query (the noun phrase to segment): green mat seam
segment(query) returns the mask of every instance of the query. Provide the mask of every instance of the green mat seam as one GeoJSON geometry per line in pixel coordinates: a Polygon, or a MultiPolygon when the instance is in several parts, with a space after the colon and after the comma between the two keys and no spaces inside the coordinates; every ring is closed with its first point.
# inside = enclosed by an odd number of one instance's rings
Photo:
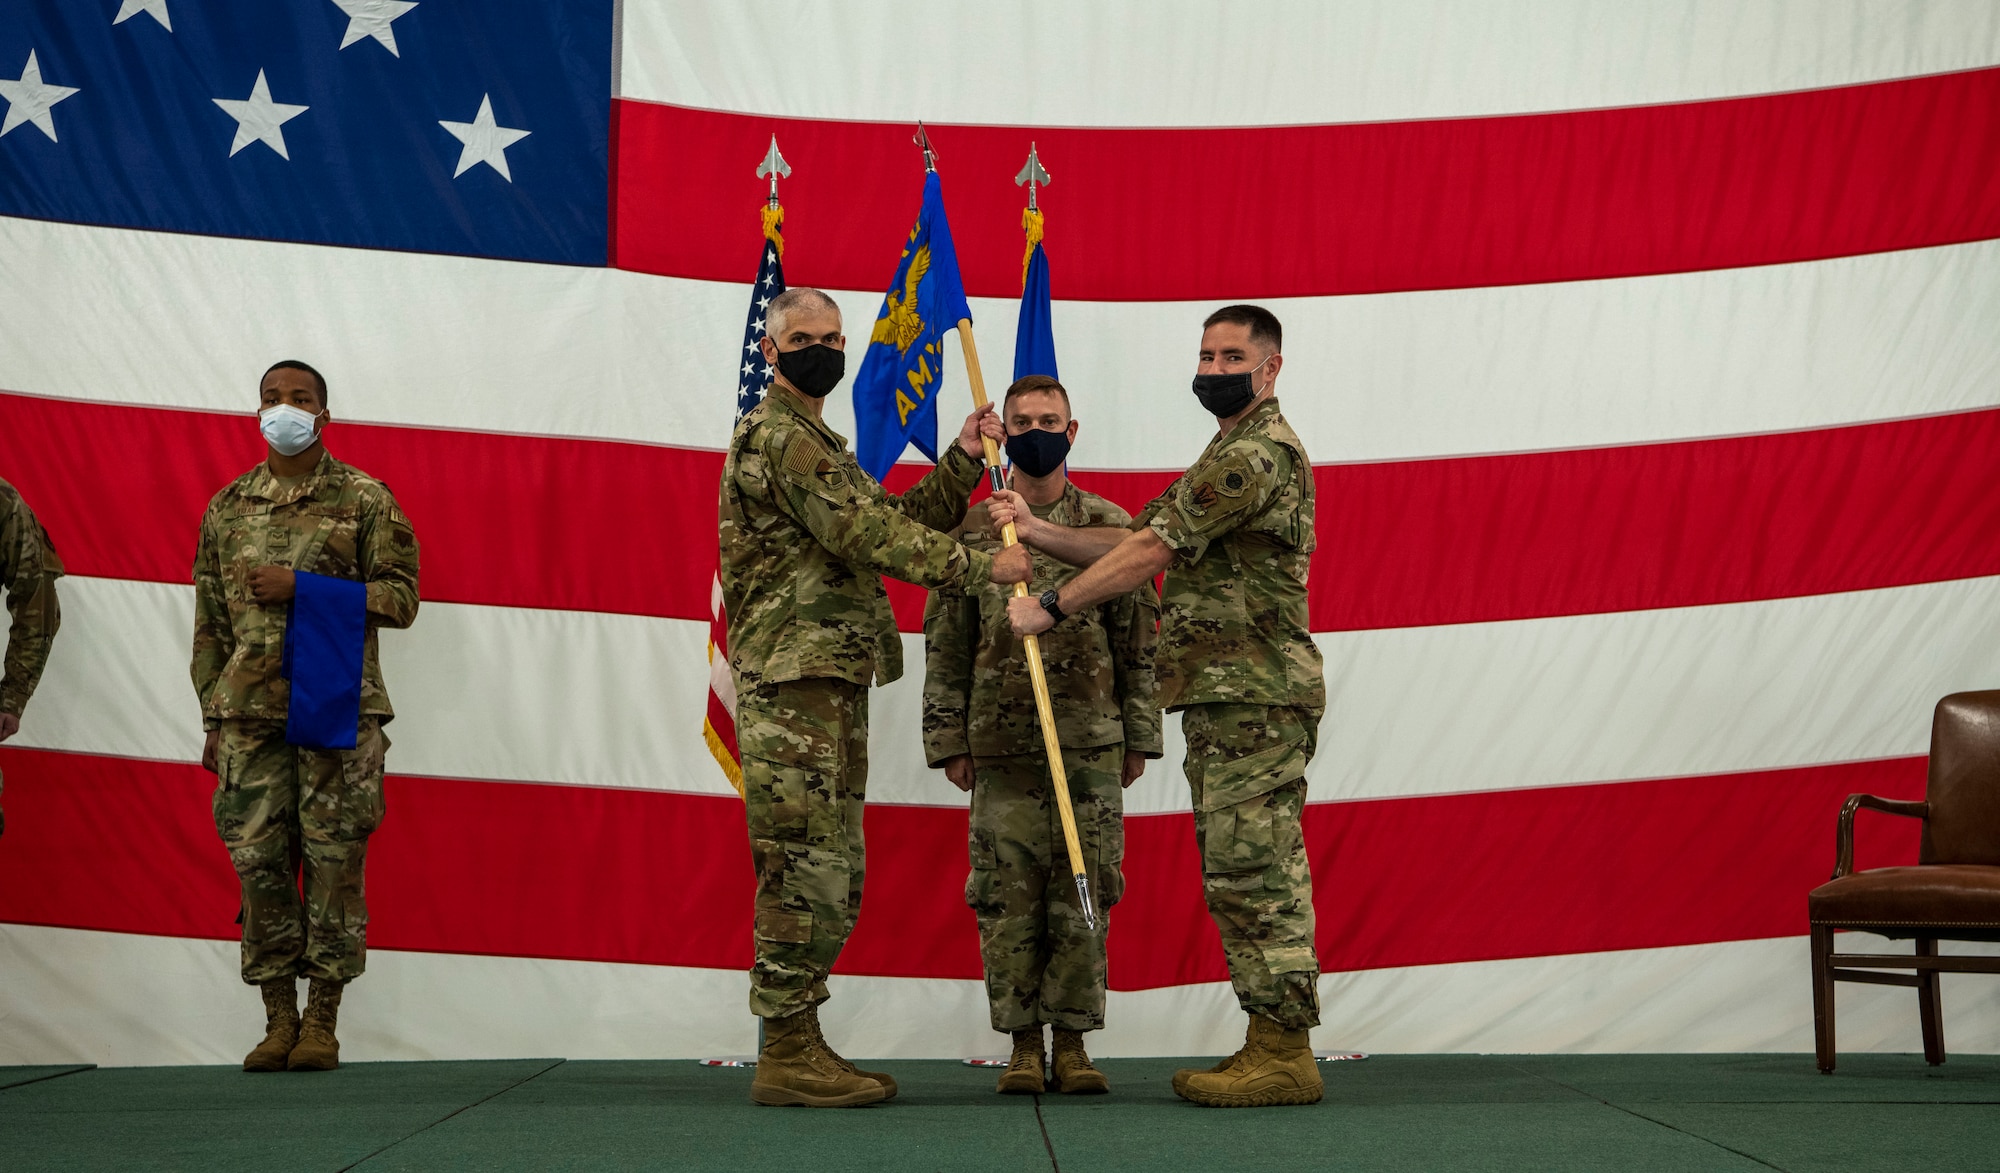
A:
{"type": "Polygon", "coordinates": [[[567,1059],[557,1058],[541,1068],[471,1103],[465,1104],[411,1132],[384,1145],[356,1161],[342,1167],[336,1173],[347,1173],[403,1143],[432,1129],[456,1116],[517,1088],[566,1063],[567,1059]]]}
{"type": "Polygon", "coordinates": [[[1042,1113],[1042,1095],[1038,1094],[1032,1097],[1035,1117],[1051,1166],[1053,1173],[1061,1173],[1061,1168],[1053,1147],[1052,1140],[1042,1113]]]}
{"type": "Polygon", "coordinates": [[[81,1064],[65,1070],[52,1072],[48,1074],[0,1086],[0,1094],[17,1088],[32,1086],[39,1083],[97,1069],[97,1064],[81,1064]]]}
{"type": "Polygon", "coordinates": [[[1779,1173],[1790,1173],[1782,1167],[1755,1155],[1655,1118],[1554,1078],[1515,1064],[1508,1064],[1518,1071],[1590,1099],[1604,1106],[1738,1156],[1779,1173]]]}

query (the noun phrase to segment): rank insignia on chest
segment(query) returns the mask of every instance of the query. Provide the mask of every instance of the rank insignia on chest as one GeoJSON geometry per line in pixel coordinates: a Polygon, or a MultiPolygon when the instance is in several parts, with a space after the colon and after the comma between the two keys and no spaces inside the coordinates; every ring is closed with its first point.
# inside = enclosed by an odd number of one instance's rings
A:
{"type": "Polygon", "coordinates": [[[1197,514],[1205,512],[1215,505],[1217,498],[1216,487],[1208,482],[1203,482],[1190,487],[1186,495],[1186,505],[1197,514]]]}

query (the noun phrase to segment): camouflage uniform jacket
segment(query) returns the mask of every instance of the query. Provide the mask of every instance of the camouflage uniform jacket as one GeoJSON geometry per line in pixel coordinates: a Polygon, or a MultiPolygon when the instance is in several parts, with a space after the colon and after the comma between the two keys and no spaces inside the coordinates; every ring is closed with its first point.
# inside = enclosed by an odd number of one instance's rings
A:
{"type": "Polygon", "coordinates": [[[6,644],[4,673],[0,673],[0,711],[19,716],[37,687],[61,619],[54,581],[65,572],[62,563],[31,510],[12,486],[0,480],[0,585],[5,587],[11,621],[6,644]]]}
{"type": "Polygon", "coordinates": [[[942,532],[958,524],[983,468],[953,441],[936,467],[906,493],[894,497],[861,470],[842,438],[811,413],[794,393],[775,383],[762,402],[744,416],[733,434],[720,483],[720,579],[727,616],[730,659],[740,696],[756,685],[822,677],[883,685],[902,676],[901,642],[881,579],[885,574],[930,588],[990,577],[991,556],[968,550],[942,532]]]}
{"type": "Polygon", "coordinates": [[[1158,651],[1159,703],[1170,710],[1193,704],[1220,702],[1302,707],[1323,712],[1325,695],[1322,658],[1309,630],[1307,580],[1315,539],[1314,481],[1308,457],[1273,397],[1254,409],[1229,432],[1214,439],[1194,465],[1146,507],[1132,528],[1150,527],[1176,555],[1165,577],[1163,621],[1158,651]]]}
{"type": "MultiPolygon", "coordinates": [[[[932,592],[924,618],[927,668],[924,690],[923,730],[926,759],[933,767],[956,755],[994,756],[1040,752],[1044,747],[1022,644],[1011,632],[1006,605],[1014,589],[988,582],[973,590],[942,588],[932,592]]],[[[1069,617],[1039,639],[1060,742],[1067,750],[1124,743],[1127,749],[1157,757],[1162,753],[1161,714],[1155,700],[1153,653],[1160,611],[1152,584],[1069,617]]],[[[1113,503],[1069,484],[1045,520],[1071,527],[1126,527],[1131,517],[1113,503]]],[[[1029,592],[1035,596],[1076,576],[1077,569],[1036,550],[1029,592]]],[[[971,509],[956,536],[969,547],[998,550],[983,503],[971,509]]]]}
{"type": "Polygon", "coordinates": [[[203,516],[195,564],[196,612],[191,673],[207,729],[228,718],[284,719],[290,689],[279,670],[288,606],[259,604],[251,597],[248,581],[251,570],[266,564],[366,583],[367,624],[360,712],[388,720],[394,716],[380,671],[377,641],[378,627],[408,628],[418,611],[418,543],[410,523],[385,484],[327,454],[301,484],[287,488],[261,462],[215,495],[203,516]]]}

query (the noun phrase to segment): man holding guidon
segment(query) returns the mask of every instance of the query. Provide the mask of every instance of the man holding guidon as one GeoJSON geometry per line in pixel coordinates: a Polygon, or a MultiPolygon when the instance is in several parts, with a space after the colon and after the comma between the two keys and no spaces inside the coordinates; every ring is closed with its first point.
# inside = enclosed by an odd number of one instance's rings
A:
{"type": "Polygon", "coordinates": [[[845,375],[845,341],[838,306],[819,290],[795,286],[769,302],[761,353],[777,374],[763,401],[743,416],[732,437],[720,485],[721,584],[727,613],[747,823],[757,877],[750,1002],[766,1033],[750,1095],[757,1104],[838,1107],[880,1102],[896,1093],[887,1075],[859,1071],[833,1050],[821,1033],[816,1007],[829,997],[825,980],[857,920],[864,878],[863,810],[867,777],[867,689],[901,676],[901,643],[880,577],[887,574],[936,589],[1026,580],[1031,561],[1025,548],[989,553],[967,548],[944,533],[959,523],[981,472],[982,437],[1004,434],[990,407],[973,412],[931,473],[906,493],[893,497],[861,470],[845,443],[822,419],[824,399],[845,375]]]}
{"type": "Polygon", "coordinates": [[[1224,1107],[1315,1103],[1323,1088],[1307,1036],[1319,1019],[1311,878],[1301,829],[1306,767],[1314,752],[1325,696],[1321,658],[1308,629],[1306,576],[1315,542],[1313,473],[1302,444],[1281,413],[1273,391],[1282,364],[1280,323],[1262,307],[1239,305],[1220,308],[1205,321],[1194,393],[1218,420],[1218,433],[1194,465],[1146,508],[1128,531],[1079,529],[1045,523],[1017,494],[997,494],[988,509],[996,524],[1015,523],[1021,541],[1086,570],[1054,592],[1009,601],[1013,630],[1022,636],[1060,629],[1067,618],[1124,594],[1166,571],[1163,621],[1157,653],[1159,704],[1182,711],[1189,780],[1208,908],[1220,931],[1235,991],[1249,1019],[1244,1047],[1211,1070],[1178,1072],[1174,1090],[1194,1103],[1224,1107]]]}
{"type": "MultiPolygon", "coordinates": [[[[933,591],[925,613],[927,667],[923,722],[926,760],[972,797],[967,901],[978,919],[992,1027],[1013,1037],[1013,1054],[996,1090],[1016,1094],[1105,1092],[1109,1083],[1087,1056],[1082,1033],[1104,1026],[1106,913],[1123,893],[1122,789],[1141,775],[1146,758],[1161,756],[1161,716],[1154,703],[1153,654],[1159,607],[1149,582],[1085,610],[1042,638],[1041,651],[1098,922],[1089,927],[1074,890],[1022,644],[1009,629],[1007,588],[981,583],[967,589],[948,587],[933,591]],[[1043,1025],[1053,1028],[1053,1072],[1045,1069],[1043,1025]]],[[[1001,402],[1014,488],[1038,522],[1054,527],[1125,527],[1131,518],[1117,506],[1070,483],[1063,465],[1078,429],[1065,388],[1051,377],[1031,375],[1014,382],[1001,402]]],[[[971,508],[957,535],[972,549],[998,549],[985,504],[971,508]]],[[[1054,588],[1077,572],[1045,554],[1036,554],[1030,592],[1054,588]]]]}
{"type": "Polygon", "coordinates": [[[327,1070],[338,1066],[337,1015],[345,984],[362,974],[366,962],[364,868],[369,839],[384,817],[383,783],[391,707],[379,664],[377,631],[411,626],[419,606],[419,546],[411,525],[386,484],[331,456],[322,439],[329,415],[325,379],[304,362],[284,361],[269,368],[261,382],[259,426],[268,448],[265,459],[215,494],[202,519],[193,574],[196,601],[191,670],[206,733],[202,764],[218,776],[212,815],[241,883],[242,979],[262,990],[267,1035],[245,1058],[245,1071],[327,1070]],[[306,1011],[300,1018],[296,982],[310,978],[306,1011]]]}

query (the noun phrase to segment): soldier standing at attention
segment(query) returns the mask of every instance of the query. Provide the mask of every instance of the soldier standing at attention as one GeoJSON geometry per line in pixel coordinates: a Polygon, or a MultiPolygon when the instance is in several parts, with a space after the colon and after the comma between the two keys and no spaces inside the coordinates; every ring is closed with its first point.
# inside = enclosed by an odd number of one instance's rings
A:
{"type": "Polygon", "coordinates": [[[1262,307],[1238,305],[1217,310],[1205,320],[1194,393],[1219,422],[1218,433],[1195,464],[1144,510],[1128,533],[1047,525],[1013,494],[997,494],[988,511],[997,525],[1013,520],[1022,541],[1087,570],[1056,591],[1009,601],[1014,632],[1036,635],[1165,571],[1164,617],[1156,656],[1160,704],[1183,712],[1186,760],[1206,902],[1221,935],[1235,991],[1250,1019],[1243,1048],[1210,1071],[1182,1070],[1173,1080],[1177,1094],[1202,1105],[1224,1107],[1315,1103],[1323,1087],[1307,1036],[1319,1020],[1311,879],[1301,828],[1308,766],[1325,700],[1322,660],[1308,628],[1307,576],[1315,541],[1313,473],[1302,444],[1280,412],[1273,390],[1282,364],[1280,323],[1262,307]]]}
{"type": "Polygon", "coordinates": [[[958,524],[981,473],[982,435],[1005,435],[991,406],[972,413],[938,465],[907,493],[892,497],[861,471],[846,443],[821,420],[823,401],[844,375],[844,338],[838,306],[820,290],[796,286],[771,300],[760,350],[777,375],[763,402],[743,416],[732,437],[720,484],[720,576],[728,621],[747,822],[757,877],[750,998],[751,1012],[765,1020],[765,1039],[750,1093],[755,1104],[837,1107],[874,1103],[896,1094],[889,1076],[860,1071],[835,1052],[821,1034],[816,1007],[828,997],[826,979],[858,916],[864,873],[863,816],[867,770],[867,691],[871,681],[888,684],[902,673],[900,638],[879,576],[886,574],[931,588],[1026,580],[1032,560],[1024,548],[989,554],[967,548],[941,532],[958,524]]]}
{"type": "MultiPolygon", "coordinates": [[[[1160,608],[1150,582],[1080,613],[1041,639],[1041,651],[1064,756],[1081,850],[1092,879],[1099,922],[1092,932],[1078,907],[1024,654],[1008,623],[1008,589],[988,584],[933,590],[925,615],[927,666],[923,723],[926,760],[972,796],[967,900],[978,920],[992,1027],[1013,1036],[1013,1054],[996,1090],[1011,1094],[1041,1094],[1049,1081],[1068,1094],[1107,1092],[1108,1080],[1090,1062],[1081,1036],[1104,1025],[1107,912],[1123,895],[1123,790],[1142,774],[1146,759],[1161,756],[1161,715],[1155,703],[1153,651],[1160,608]],[[1043,1024],[1053,1028],[1053,1081],[1045,1078],[1043,1024]]],[[[1065,387],[1048,376],[1028,376],[1009,386],[1001,405],[1014,488],[1038,522],[1053,526],[1125,528],[1132,519],[1121,508],[1068,482],[1064,464],[1078,429],[1065,387]]],[[[957,537],[975,549],[999,548],[983,502],[969,511],[957,537]]],[[[1056,588],[1077,571],[1045,555],[1036,555],[1030,591],[1056,588]]]]}
{"type": "MultiPolygon", "coordinates": [[[[19,732],[22,712],[35,691],[60,624],[60,610],[54,581],[64,573],[63,565],[31,509],[11,485],[0,480],[0,585],[5,587],[11,621],[5,649],[4,671],[0,673],[0,743],[19,732]]],[[[0,831],[4,831],[4,813],[0,811],[0,831]]]]}
{"type": "Polygon", "coordinates": [[[195,567],[196,611],[191,672],[207,731],[202,764],[219,777],[212,812],[242,886],[242,980],[262,989],[268,1033],[244,1060],[245,1071],[328,1070],[338,1065],[337,1012],[344,985],[364,971],[366,914],[363,873],[368,838],[383,818],[384,726],[394,716],[378,668],[377,628],[408,628],[418,611],[418,542],[387,485],[331,457],[321,441],[328,416],[325,380],[307,364],[287,360],[269,368],[261,383],[260,429],[268,445],[267,458],[216,494],[202,519],[195,567]],[[366,583],[366,608],[359,725],[352,750],[303,749],[286,741],[289,687],[280,665],[296,571],[366,583]],[[295,979],[310,978],[307,1009],[301,1022],[295,979]]]}

